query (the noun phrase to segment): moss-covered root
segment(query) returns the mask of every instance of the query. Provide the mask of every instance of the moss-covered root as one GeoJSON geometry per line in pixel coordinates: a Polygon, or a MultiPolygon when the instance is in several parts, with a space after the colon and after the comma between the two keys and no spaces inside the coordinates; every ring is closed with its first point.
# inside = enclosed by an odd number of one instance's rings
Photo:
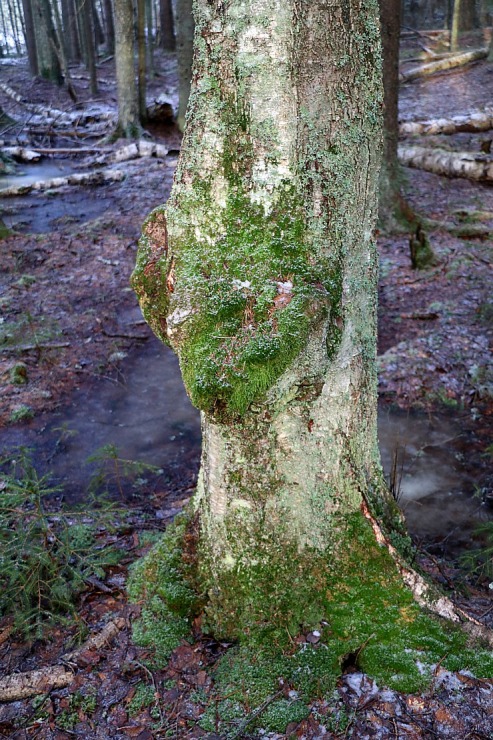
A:
{"type": "Polygon", "coordinates": [[[422,228],[421,224],[418,224],[415,233],[409,240],[411,261],[413,269],[423,269],[437,264],[437,259],[431,247],[428,237],[422,228]]]}
{"type": "MultiPolygon", "coordinates": [[[[459,626],[441,621],[425,613],[405,586],[388,549],[378,544],[368,521],[359,512],[354,514],[341,534],[335,553],[324,553],[316,562],[312,555],[299,555],[299,578],[284,582],[279,564],[273,564],[274,571],[252,587],[250,603],[245,597],[246,581],[238,569],[231,571],[229,587],[233,589],[235,578],[241,585],[240,594],[243,605],[233,613],[228,637],[238,644],[226,654],[213,669],[219,721],[225,738],[232,722],[248,724],[248,732],[256,726],[272,731],[283,731],[289,722],[302,719],[307,714],[310,701],[330,691],[349,660],[378,683],[405,692],[420,691],[430,684],[435,666],[439,663],[450,670],[470,669],[477,677],[490,677],[493,673],[493,654],[487,650],[469,647],[467,636],[459,626]],[[286,610],[300,615],[296,633],[287,621],[286,610]],[[313,593],[306,586],[316,580],[321,596],[314,610],[313,593]],[[276,623],[258,618],[262,613],[276,623]]],[[[192,639],[191,624],[193,617],[204,610],[212,629],[214,625],[214,602],[218,597],[218,584],[206,583],[202,573],[202,585],[212,598],[207,602],[199,593],[195,555],[197,551],[196,522],[184,516],[171,526],[160,543],[133,570],[129,587],[130,596],[142,604],[142,617],[135,627],[134,637],[139,644],[154,648],[157,661],[162,664],[183,639],[192,639]]],[[[217,716],[205,711],[201,723],[204,729],[214,729],[217,716]]]]}

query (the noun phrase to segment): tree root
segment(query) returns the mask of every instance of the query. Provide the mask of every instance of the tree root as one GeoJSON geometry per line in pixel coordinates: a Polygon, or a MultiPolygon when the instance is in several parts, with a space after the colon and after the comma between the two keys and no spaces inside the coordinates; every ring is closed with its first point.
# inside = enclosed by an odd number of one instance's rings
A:
{"type": "Polygon", "coordinates": [[[405,584],[411,591],[418,605],[442,617],[462,626],[464,630],[474,638],[484,641],[493,649],[493,631],[488,628],[452,602],[448,597],[442,595],[417,572],[405,564],[395,548],[384,534],[380,526],[371,513],[365,499],[361,506],[362,513],[371,525],[378,544],[386,547],[398,570],[405,584]]]}

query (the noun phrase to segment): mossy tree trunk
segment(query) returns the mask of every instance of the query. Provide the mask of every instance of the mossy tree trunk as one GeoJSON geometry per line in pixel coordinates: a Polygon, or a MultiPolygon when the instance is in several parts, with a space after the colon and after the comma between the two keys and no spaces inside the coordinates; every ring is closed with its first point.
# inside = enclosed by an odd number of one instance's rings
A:
{"type": "Polygon", "coordinates": [[[209,625],[218,634],[235,638],[274,627],[284,634],[323,617],[327,595],[321,585],[326,571],[337,574],[353,545],[345,536],[347,521],[361,518],[364,498],[381,517],[399,519],[383,484],[376,435],[376,378],[375,367],[377,260],[374,238],[382,129],[380,35],[377,0],[348,0],[329,4],[322,0],[299,4],[298,0],[232,0],[228,3],[199,1],[195,5],[196,37],[195,64],[188,122],[172,194],[166,208],[154,211],[146,222],[133,281],[145,315],[157,335],[178,353],[188,394],[203,413],[203,460],[194,505],[198,516],[201,575],[207,593],[209,625]]]}

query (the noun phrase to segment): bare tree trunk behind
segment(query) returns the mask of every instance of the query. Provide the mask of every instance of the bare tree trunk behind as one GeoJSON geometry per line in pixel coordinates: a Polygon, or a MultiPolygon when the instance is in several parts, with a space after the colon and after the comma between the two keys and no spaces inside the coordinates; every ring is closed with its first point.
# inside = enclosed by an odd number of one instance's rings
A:
{"type": "Polygon", "coordinates": [[[115,41],[115,36],[113,12],[112,0],[103,0],[103,4],[105,25],[105,45],[106,53],[110,55],[114,53],[115,41]]]}
{"type": "Polygon", "coordinates": [[[399,133],[398,128],[399,57],[399,46],[401,23],[401,0],[379,0],[383,55],[384,107],[384,145],[383,160],[380,175],[380,199],[379,214],[380,222],[390,224],[400,209],[401,203],[401,198],[399,178],[399,165],[397,157],[397,149],[399,133]]]}
{"type": "Polygon", "coordinates": [[[145,0],[137,0],[137,38],[138,60],[138,87],[139,111],[140,121],[144,123],[146,116],[146,49],[145,26],[145,9],[146,5],[145,0]]]}
{"type": "Polygon", "coordinates": [[[185,124],[185,118],[190,92],[192,71],[193,53],[194,21],[192,13],[193,0],[177,0],[176,7],[176,48],[178,64],[179,92],[179,107],[177,117],[177,124],[179,129],[183,132],[185,124]]]}
{"type": "Polygon", "coordinates": [[[153,5],[152,0],[145,0],[147,31],[147,72],[148,78],[152,77],[154,73],[154,35],[153,12],[153,5]]]}
{"type": "Polygon", "coordinates": [[[39,72],[37,57],[36,37],[34,27],[33,12],[31,2],[31,0],[22,0],[22,4],[24,13],[24,17],[26,34],[26,46],[28,55],[29,67],[32,76],[36,76],[39,72]]]}
{"type": "Polygon", "coordinates": [[[58,84],[63,83],[60,65],[56,50],[57,41],[53,23],[52,11],[49,0],[32,0],[33,4],[33,17],[36,36],[36,44],[38,59],[38,69],[42,77],[49,79],[58,84]]]}
{"type": "Polygon", "coordinates": [[[160,0],[160,44],[163,49],[170,51],[174,51],[176,47],[176,40],[175,35],[172,4],[171,0],[160,0]]]}
{"type": "Polygon", "coordinates": [[[85,47],[85,60],[86,66],[89,72],[90,82],[90,90],[93,95],[97,95],[98,89],[96,63],[95,42],[93,24],[93,17],[92,4],[91,0],[82,0],[81,16],[85,47]]]}
{"type": "Polygon", "coordinates": [[[115,0],[114,5],[115,39],[115,56],[118,98],[118,115],[117,134],[129,138],[138,138],[141,131],[139,115],[139,106],[135,76],[134,57],[134,39],[133,8],[131,0],[115,0]]]}

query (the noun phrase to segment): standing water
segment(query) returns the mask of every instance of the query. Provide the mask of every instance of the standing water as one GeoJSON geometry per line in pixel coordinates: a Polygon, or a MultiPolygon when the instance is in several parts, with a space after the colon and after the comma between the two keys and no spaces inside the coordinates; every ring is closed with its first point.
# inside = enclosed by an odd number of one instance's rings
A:
{"type": "MultiPolygon", "coordinates": [[[[82,501],[95,468],[86,459],[105,446],[114,444],[119,457],[151,464],[163,469],[163,484],[166,489],[184,489],[193,485],[198,471],[201,439],[199,413],[191,406],[184,389],[175,355],[153,338],[129,356],[120,359],[118,375],[112,378],[103,377],[76,391],[69,406],[58,413],[43,415],[26,426],[11,426],[1,431],[2,449],[13,449],[22,445],[33,449],[33,459],[42,472],[49,472],[57,482],[62,483],[67,501],[82,501]]],[[[474,494],[474,480],[463,467],[462,458],[467,448],[457,421],[449,417],[421,415],[381,410],[379,416],[379,437],[383,466],[388,478],[395,467],[393,484],[398,501],[404,512],[410,531],[424,544],[439,546],[440,550],[452,556],[468,548],[473,530],[479,522],[491,517],[491,513],[474,494]]]]}

